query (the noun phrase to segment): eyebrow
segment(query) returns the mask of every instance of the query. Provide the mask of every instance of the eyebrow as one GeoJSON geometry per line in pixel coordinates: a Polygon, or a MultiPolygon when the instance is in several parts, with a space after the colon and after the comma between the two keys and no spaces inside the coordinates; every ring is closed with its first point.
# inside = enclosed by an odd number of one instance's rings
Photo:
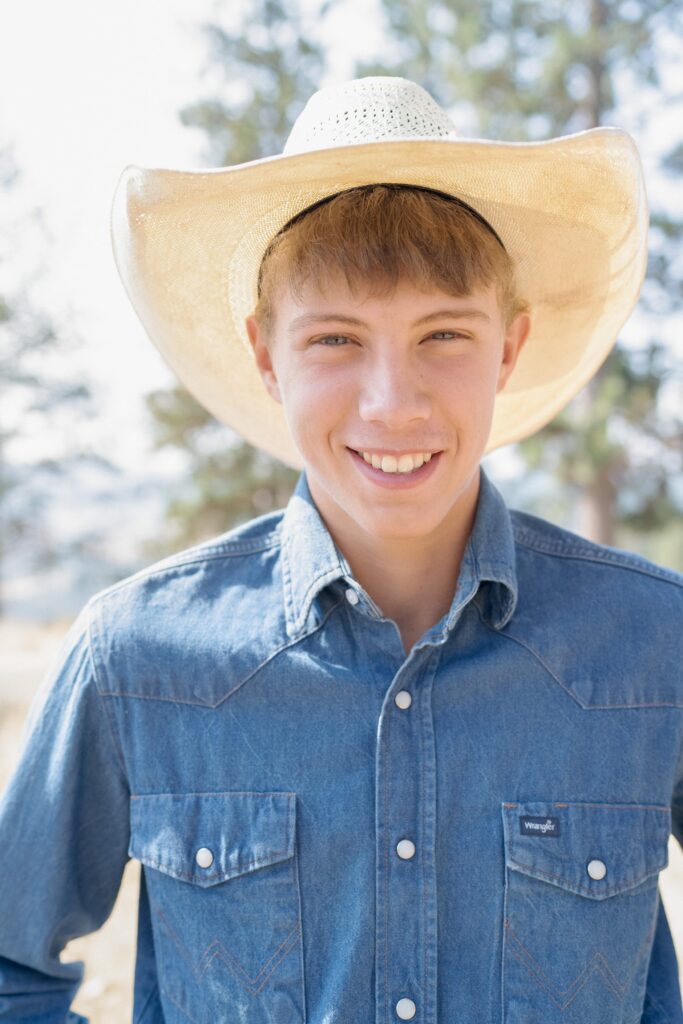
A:
{"type": "MultiPolygon", "coordinates": [[[[286,333],[291,335],[299,328],[315,323],[327,323],[332,322],[364,327],[368,325],[364,321],[347,315],[334,313],[309,313],[294,319],[287,329],[286,333]]],[[[454,318],[481,319],[491,321],[487,313],[477,309],[460,309],[448,308],[431,313],[413,322],[412,327],[420,326],[433,320],[450,317],[454,318]]]]}

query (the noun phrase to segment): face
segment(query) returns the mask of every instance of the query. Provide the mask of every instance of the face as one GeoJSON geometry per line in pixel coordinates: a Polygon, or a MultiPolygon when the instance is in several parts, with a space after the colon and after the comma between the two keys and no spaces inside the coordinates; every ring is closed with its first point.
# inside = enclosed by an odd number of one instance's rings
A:
{"type": "Polygon", "coordinates": [[[421,291],[408,282],[400,282],[394,294],[381,297],[351,294],[343,278],[323,293],[307,284],[299,303],[288,291],[280,294],[272,337],[268,344],[253,316],[245,322],[261,374],[270,395],[282,405],[292,436],[304,460],[311,494],[334,536],[360,529],[376,540],[448,539],[478,493],[479,465],[489,435],[496,393],[505,386],[529,330],[529,316],[521,313],[506,331],[494,287],[479,288],[466,297],[454,297],[440,290],[421,291]]]}

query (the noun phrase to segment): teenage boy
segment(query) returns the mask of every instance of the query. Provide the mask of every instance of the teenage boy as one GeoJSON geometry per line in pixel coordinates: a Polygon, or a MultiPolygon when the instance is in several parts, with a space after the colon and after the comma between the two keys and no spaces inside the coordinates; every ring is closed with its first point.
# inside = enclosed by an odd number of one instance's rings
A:
{"type": "Polygon", "coordinates": [[[657,884],[672,832],[683,843],[682,576],[629,553],[601,546],[530,515],[509,510],[479,464],[484,452],[536,430],[569,400],[599,366],[637,298],[646,260],[646,207],[638,155],[625,132],[605,128],[531,146],[462,140],[431,97],[403,78],[367,78],[316,92],[296,122],[283,155],[215,172],[126,171],[118,188],[113,221],[116,259],[126,287],[153,341],[208,408],[262,448],[305,470],[287,507],[162,561],[93,596],[78,616],[31,712],[22,758],[0,805],[0,1019],[53,1022],[83,1020],[69,1010],[83,966],[58,960],[67,939],[98,929],[110,913],[128,857],[142,862],[134,1010],[137,1024],[349,1024],[412,1021],[422,1024],[670,1024],[683,1020],[674,949],[657,884]]]}

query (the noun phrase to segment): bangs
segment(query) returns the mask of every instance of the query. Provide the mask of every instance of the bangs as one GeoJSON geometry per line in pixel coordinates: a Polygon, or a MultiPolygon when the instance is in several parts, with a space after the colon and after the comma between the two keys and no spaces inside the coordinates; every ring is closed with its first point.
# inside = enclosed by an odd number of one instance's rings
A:
{"type": "Polygon", "coordinates": [[[378,184],[349,189],[304,210],[272,240],[264,256],[260,273],[260,294],[254,314],[268,336],[274,327],[276,296],[286,287],[297,301],[301,301],[303,286],[310,280],[322,293],[342,274],[352,295],[391,296],[400,281],[408,281],[421,290],[439,289],[458,298],[495,283],[503,319],[508,326],[516,313],[528,307],[516,296],[514,264],[493,229],[475,212],[458,202],[430,190],[415,187],[378,184]]]}

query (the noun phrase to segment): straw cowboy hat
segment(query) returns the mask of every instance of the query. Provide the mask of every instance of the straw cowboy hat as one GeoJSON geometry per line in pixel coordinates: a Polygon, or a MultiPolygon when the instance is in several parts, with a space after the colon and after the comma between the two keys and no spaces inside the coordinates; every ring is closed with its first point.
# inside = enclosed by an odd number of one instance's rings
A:
{"type": "Polygon", "coordinates": [[[490,223],[515,262],[519,294],[530,303],[532,330],[505,389],[497,395],[487,451],[531,434],[549,421],[598,370],[637,300],[646,268],[648,212],[642,169],[636,145],[625,131],[612,127],[597,128],[542,142],[514,143],[460,137],[447,114],[423,88],[403,78],[383,76],[353,80],[321,88],[309,100],[295,122],[282,153],[230,167],[200,170],[124,168],[113,199],[111,225],[115,262],[128,295],[152,342],[188,390],[215,416],[253,444],[297,469],[302,465],[279,404],[264,390],[243,323],[256,304],[259,267],[269,241],[296,214],[326,197],[358,185],[390,181],[434,189],[463,200],[490,223]]]}

